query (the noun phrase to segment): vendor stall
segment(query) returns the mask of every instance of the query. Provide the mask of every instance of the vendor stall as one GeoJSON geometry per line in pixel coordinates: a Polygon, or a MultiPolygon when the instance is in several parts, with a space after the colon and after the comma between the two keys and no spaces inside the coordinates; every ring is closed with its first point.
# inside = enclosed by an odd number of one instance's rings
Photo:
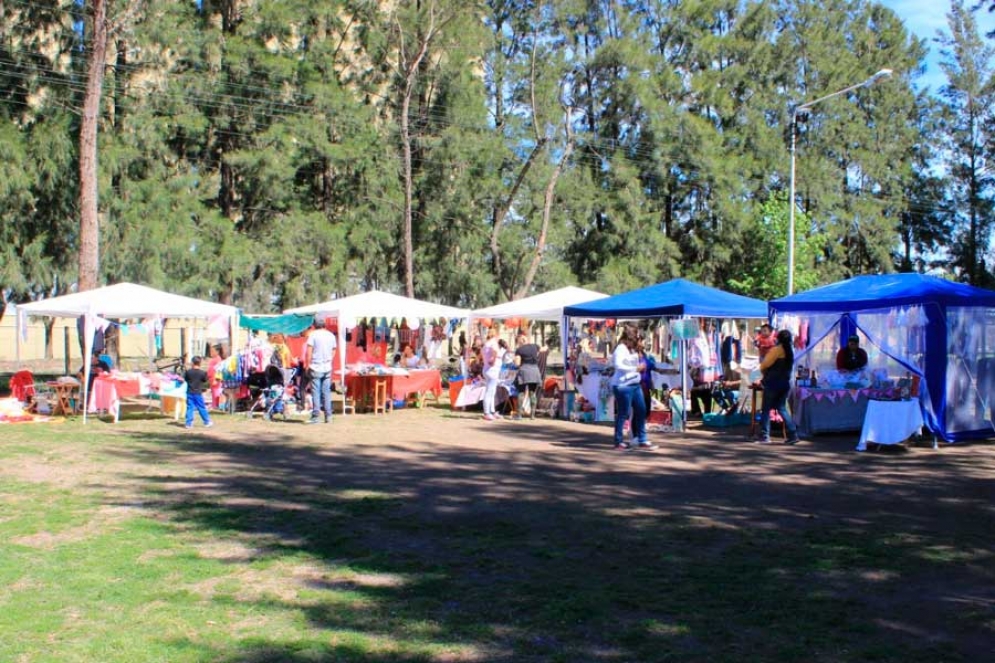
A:
{"type": "MultiPolygon", "coordinates": [[[[178,295],[131,283],[119,283],[110,286],[18,305],[17,310],[19,329],[25,329],[26,316],[71,317],[84,318],[84,374],[90,375],[91,349],[95,331],[123,319],[146,319],[160,321],[167,318],[196,319],[218,321],[228,330],[230,338],[236,332],[238,311],[235,307],[178,295]]],[[[88,380],[84,380],[83,402],[89,402],[88,380]]],[[[87,417],[87,408],[84,408],[84,423],[87,417]]]]}
{"type": "MultiPolygon", "coordinates": [[[[564,307],[563,329],[568,328],[570,318],[597,319],[625,319],[640,320],[687,319],[692,318],[767,319],[767,305],[763,301],[730,293],[682,279],[675,279],[670,281],[599,300],[582,304],[564,307]]],[[[689,397],[690,391],[687,367],[693,351],[711,353],[711,344],[706,344],[702,347],[693,347],[698,336],[696,320],[689,324],[676,326],[671,336],[675,345],[675,356],[671,358],[681,370],[681,383],[685,398],[689,397]]],[[[606,414],[612,411],[608,402],[604,409],[606,414]]],[[[686,408],[682,408],[682,413],[686,418],[686,408]]]]}
{"type": "MultiPolygon", "coordinates": [[[[992,436],[994,431],[990,398],[995,394],[995,292],[920,274],[891,274],[862,276],[772,301],[769,307],[778,327],[804,327],[808,341],[796,351],[796,362],[807,374],[815,370],[819,387],[868,389],[897,387],[904,382],[908,397],[919,400],[926,427],[948,442],[992,436]],[[836,369],[835,353],[855,333],[869,356],[867,368],[854,377],[844,378],[853,384],[835,384],[828,374],[836,369]]],[[[811,408],[806,415],[817,430],[826,425],[818,422],[839,418],[829,399],[821,399],[827,411],[818,416],[811,408]]],[[[863,422],[851,421],[847,429],[860,430],[863,422]]],[[[846,403],[848,395],[835,402],[846,403]]],[[[805,406],[795,414],[805,413],[805,406]]]]}
{"type": "MultiPolygon", "coordinates": [[[[348,372],[346,333],[356,327],[360,318],[381,318],[404,319],[408,328],[417,330],[425,319],[466,319],[467,310],[441,304],[433,303],[374,290],[360,294],[302,307],[286,310],[285,314],[322,314],[328,318],[334,318],[336,322],[338,361],[337,366],[346,366],[345,372],[340,370],[336,375],[341,385],[343,406],[347,400],[345,378],[348,372]]],[[[441,392],[441,379],[437,392],[430,390],[437,395],[441,392]]]]}

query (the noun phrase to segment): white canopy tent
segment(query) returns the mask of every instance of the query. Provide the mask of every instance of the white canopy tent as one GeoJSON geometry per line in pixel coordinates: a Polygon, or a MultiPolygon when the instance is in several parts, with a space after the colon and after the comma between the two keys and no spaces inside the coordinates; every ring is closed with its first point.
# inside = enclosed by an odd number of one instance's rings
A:
{"type": "Polygon", "coordinates": [[[405,318],[409,320],[417,320],[439,318],[453,318],[466,319],[468,312],[464,309],[415,299],[376,290],[319,303],[285,310],[284,314],[318,314],[337,319],[339,363],[343,370],[341,378],[343,405],[346,399],[344,386],[345,378],[346,352],[345,335],[346,331],[355,327],[359,318],[372,317],[405,318]]]}
{"type": "Polygon", "coordinates": [[[596,291],[574,286],[568,286],[559,289],[512,301],[472,311],[470,315],[474,318],[483,318],[504,319],[521,317],[533,320],[561,322],[564,307],[605,298],[609,296],[596,291]]]}
{"type": "Polygon", "coordinates": [[[18,305],[16,309],[18,318],[17,355],[19,361],[21,332],[25,327],[26,316],[68,317],[84,317],[84,381],[83,385],[84,419],[85,423],[93,338],[98,319],[147,318],[152,317],[198,319],[224,317],[229,320],[229,329],[234,331],[238,318],[238,311],[236,307],[178,295],[131,283],[120,283],[100,288],[18,305]]]}
{"type": "Polygon", "coordinates": [[[567,336],[567,328],[562,324],[564,307],[605,299],[610,295],[595,291],[574,286],[568,286],[554,290],[472,311],[469,315],[468,328],[471,328],[472,320],[482,318],[500,319],[521,318],[546,322],[553,321],[560,324],[561,348],[566,348],[567,336]]]}

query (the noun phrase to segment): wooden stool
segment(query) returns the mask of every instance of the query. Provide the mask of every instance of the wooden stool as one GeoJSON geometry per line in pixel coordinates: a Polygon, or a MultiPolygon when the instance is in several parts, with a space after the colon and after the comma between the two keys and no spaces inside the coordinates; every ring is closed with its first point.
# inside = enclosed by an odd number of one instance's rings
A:
{"type": "Polygon", "coordinates": [[[374,414],[379,413],[386,414],[389,408],[392,408],[392,402],[387,388],[388,384],[387,379],[377,379],[374,384],[374,405],[373,410],[374,414]]]}

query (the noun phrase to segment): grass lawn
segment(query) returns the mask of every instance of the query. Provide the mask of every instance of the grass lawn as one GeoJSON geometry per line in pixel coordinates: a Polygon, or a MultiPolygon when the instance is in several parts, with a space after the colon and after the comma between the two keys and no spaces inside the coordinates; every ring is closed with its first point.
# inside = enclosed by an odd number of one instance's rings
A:
{"type": "Polygon", "coordinates": [[[605,428],[560,422],[487,422],[428,409],[338,418],[326,427],[220,417],[214,429],[187,431],[163,420],[15,425],[0,427],[0,662],[30,662],[501,661],[977,661],[995,653],[995,447],[987,444],[855,454],[852,439],[821,439],[790,448],[744,444],[741,430],[658,437],[659,452],[616,454],[605,428]]]}

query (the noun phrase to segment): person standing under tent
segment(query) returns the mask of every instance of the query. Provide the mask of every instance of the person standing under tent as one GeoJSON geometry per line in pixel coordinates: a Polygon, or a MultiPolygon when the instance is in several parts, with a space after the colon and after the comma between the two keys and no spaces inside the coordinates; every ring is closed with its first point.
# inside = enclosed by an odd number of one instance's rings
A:
{"type": "Polygon", "coordinates": [[[763,392],[760,436],[756,441],[763,444],[770,444],[770,412],[775,409],[785,422],[788,434],[785,444],[792,445],[798,443],[797,428],[787,411],[786,404],[789,392],[794,360],[791,331],[781,329],[776,336],[776,344],[766,355],[760,366],[762,377],[763,392]]]}
{"type": "Polygon", "coordinates": [[[515,362],[518,368],[518,372],[516,376],[516,385],[520,391],[524,393],[524,399],[520,399],[521,409],[522,414],[529,414],[532,419],[535,415],[535,407],[537,403],[539,386],[541,374],[538,364],[539,357],[541,350],[537,344],[529,342],[527,337],[524,333],[520,333],[517,338],[517,347],[515,353],[515,362]],[[533,396],[537,402],[532,402],[533,396]]]}
{"type": "Polygon", "coordinates": [[[496,329],[492,328],[487,333],[487,340],[482,349],[483,363],[483,376],[485,380],[485,390],[483,400],[484,419],[490,421],[501,417],[496,413],[495,401],[501,373],[503,354],[498,344],[498,335],[496,329]]]}
{"type": "Polygon", "coordinates": [[[209,384],[207,372],[201,368],[201,357],[196,356],[191,359],[191,367],[184,372],[183,379],[186,384],[187,390],[185,424],[185,428],[192,429],[195,411],[199,414],[205,426],[209,428],[213,425],[203,395],[209,384]]]}
{"type": "Polygon", "coordinates": [[[324,411],[324,422],[329,423],[332,419],[331,386],[333,359],[337,344],[336,336],[326,328],[324,315],[316,314],[312,325],[313,329],[307,338],[305,348],[304,367],[309,377],[312,391],[312,415],[308,423],[315,424],[319,422],[319,414],[324,411]]]}
{"type": "Polygon", "coordinates": [[[647,409],[641,385],[641,374],[645,369],[645,364],[640,357],[641,342],[638,331],[634,325],[625,324],[622,330],[621,337],[612,354],[612,366],[614,370],[611,380],[616,409],[614,436],[614,449],[619,450],[628,450],[634,447],[641,449],[655,449],[655,445],[648,442],[646,438],[646,423],[647,409]],[[634,443],[630,445],[625,440],[625,424],[629,419],[632,414],[631,430],[634,443]]]}

